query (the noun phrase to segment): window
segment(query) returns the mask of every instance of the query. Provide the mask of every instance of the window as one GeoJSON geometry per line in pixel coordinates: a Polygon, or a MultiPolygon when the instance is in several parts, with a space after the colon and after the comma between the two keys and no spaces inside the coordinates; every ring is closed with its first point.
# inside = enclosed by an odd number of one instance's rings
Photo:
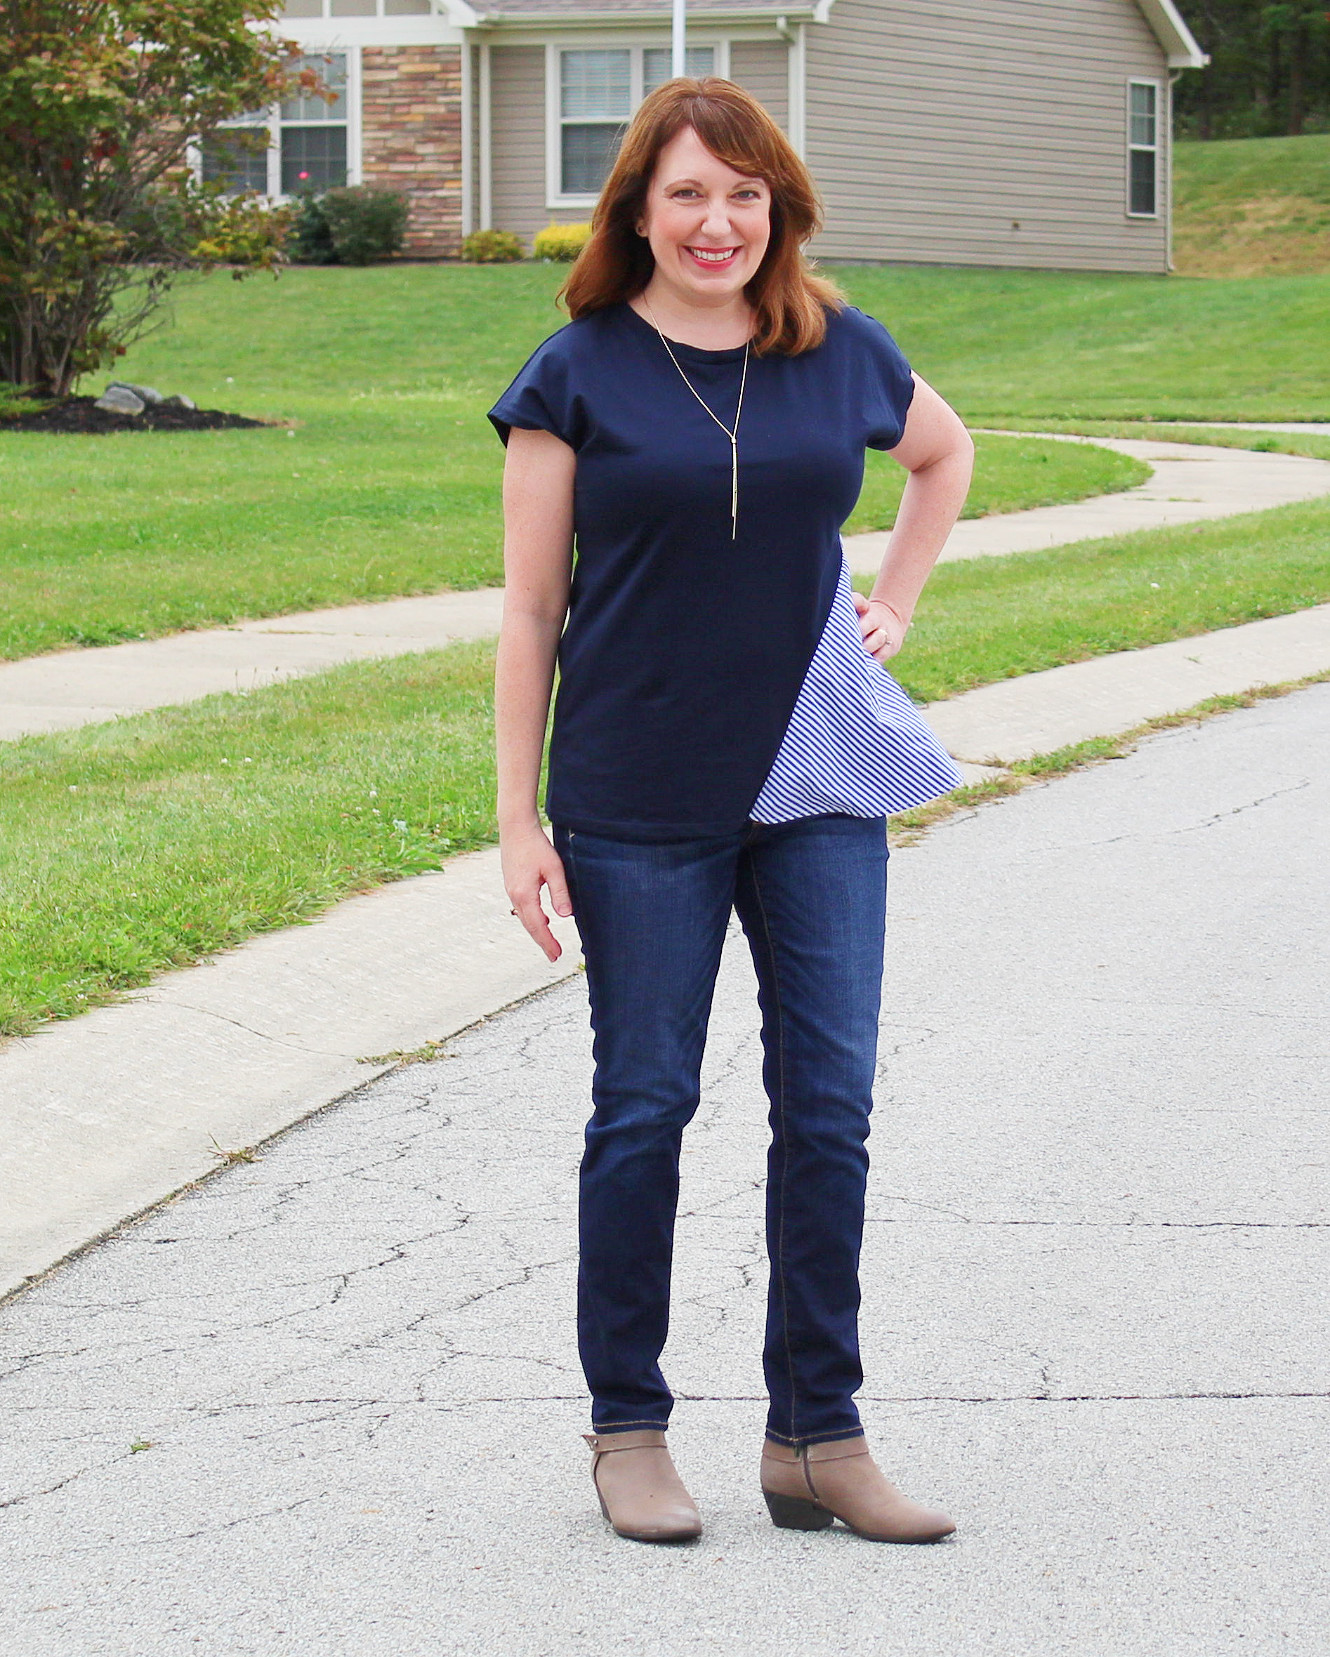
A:
{"type": "MultiPolygon", "coordinates": [[[[672,78],[672,51],[668,48],[648,48],[643,50],[643,98],[672,78]]],[[[686,47],[684,74],[695,79],[714,74],[715,51],[712,46],[686,47]]]]}
{"type": "Polygon", "coordinates": [[[1153,82],[1133,81],[1128,84],[1128,211],[1130,216],[1155,217],[1158,211],[1158,167],[1159,85],[1153,82]]]}
{"type": "Polygon", "coordinates": [[[220,182],[227,194],[249,192],[272,196],[317,192],[347,184],[351,95],[348,79],[348,59],[346,53],[311,53],[297,60],[294,69],[314,69],[334,98],[298,93],[275,108],[256,111],[229,122],[205,139],[200,150],[200,173],[205,182],[220,182]]]}
{"type": "Polygon", "coordinates": [[[271,137],[267,126],[257,124],[262,118],[261,114],[246,121],[215,132],[204,140],[201,150],[201,175],[204,183],[220,183],[225,194],[255,193],[268,194],[269,152],[271,137]]]}
{"type": "MultiPolygon", "coordinates": [[[[615,47],[558,50],[558,118],[557,193],[558,197],[593,197],[601,187],[613,163],[629,118],[641,99],[669,79],[672,61],[670,48],[615,47]]],[[[686,68],[688,75],[699,76],[714,73],[715,48],[708,46],[687,49],[686,68]]]]}
{"type": "Polygon", "coordinates": [[[610,169],[631,110],[631,49],[569,50],[561,52],[560,105],[561,131],[560,194],[568,195],[595,193],[610,169]]]}
{"type": "Polygon", "coordinates": [[[281,104],[278,137],[280,153],[280,190],[283,195],[322,191],[347,184],[347,64],[345,54],[311,54],[300,59],[297,68],[316,71],[335,100],[329,103],[326,96],[299,93],[281,104]]]}

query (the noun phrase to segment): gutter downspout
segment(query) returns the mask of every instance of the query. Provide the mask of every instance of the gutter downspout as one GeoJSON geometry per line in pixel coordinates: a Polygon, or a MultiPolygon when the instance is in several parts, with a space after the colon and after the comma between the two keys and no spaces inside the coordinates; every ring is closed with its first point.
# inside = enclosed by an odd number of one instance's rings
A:
{"type": "Polygon", "coordinates": [[[1174,196],[1173,185],[1174,163],[1174,108],[1173,89],[1183,70],[1173,70],[1168,73],[1167,86],[1167,153],[1168,165],[1165,177],[1166,201],[1166,271],[1173,274],[1176,269],[1174,258],[1174,196]]]}

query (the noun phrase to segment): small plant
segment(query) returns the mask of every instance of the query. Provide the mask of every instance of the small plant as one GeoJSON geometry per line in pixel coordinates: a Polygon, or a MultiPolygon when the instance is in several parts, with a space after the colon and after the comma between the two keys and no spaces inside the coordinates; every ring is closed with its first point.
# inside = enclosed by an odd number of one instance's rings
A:
{"type": "Polygon", "coordinates": [[[409,209],[406,198],[398,193],[359,186],[330,189],[321,199],[321,209],[328,226],[337,264],[363,265],[388,259],[400,252],[403,245],[409,209]]]}
{"type": "Polygon", "coordinates": [[[364,265],[393,257],[403,246],[409,204],[401,194],[359,186],[334,188],[319,196],[302,195],[289,242],[289,255],[295,263],[316,264],[364,265]]]}
{"type": "Polygon", "coordinates": [[[591,225],[587,223],[551,224],[538,231],[533,241],[533,253],[539,259],[557,262],[574,262],[591,237],[591,225]]]}
{"type": "Polygon", "coordinates": [[[524,249],[520,238],[514,233],[502,230],[491,229],[474,231],[463,240],[461,257],[465,262],[478,263],[503,263],[521,260],[524,256],[524,249]]]}

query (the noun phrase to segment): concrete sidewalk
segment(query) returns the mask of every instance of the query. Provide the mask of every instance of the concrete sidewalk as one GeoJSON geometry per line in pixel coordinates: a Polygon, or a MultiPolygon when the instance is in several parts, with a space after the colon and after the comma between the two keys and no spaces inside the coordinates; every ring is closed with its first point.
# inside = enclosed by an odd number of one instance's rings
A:
{"type": "Polygon", "coordinates": [[[958,1534],[935,1549],[873,1547],[840,1530],[808,1536],[773,1530],[756,1494],[765,1273],[761,1225],[764,1126],[751,969],[733,938],[715,1004],[703,1107],[687,1138],[668,1372],[681,1397],[672,1440],[709,1525],[698,1547],[645,1549],[609,1535],[591,1499],[572,1323],[575,1173],[591,1063],[583,986],[568,982],[461,1037],[438,1062],[397,1070],[71,1265],[0,1311],[0,1409],[9,1425],[0,1473],[0,1649],[27,1657],[606,1657],[762,1657],[791,1648],[816,1657],[1313,1657],[1330,1624],[1324,1452],[1330,1430],[1329,1224],[1324,1141],[1330,891],[1324,879],[1324,825],[1330,812],[1330,685],[1148,740],[1131,756],[950,821],[892,859],[890,944],[864,1280],[865,1417],[883,1461],[906,1488],[956,1515],[958,1534]]]}
{"type": "MultiPolygon", "coordinates": [[[[500,589],[409,598],[279,617],[106,648],[60,652],[0,665],[0,740],[102,721],[219,692],[245,690],[349,661],[403,654],[497,633],[503,604],[500,589]]],[[[1094,439],[1095,443],[1146,459],[1155,470],[1150,482],[1135,489],[1066,506],[964,521],[957,525],[942,557],[946,560],[1037,550],[1085,539],[1263,509],[1330,494],[1330,461],[1186,445],[1094,439]]],[[[887,542],[884,534],[847,537],[847,556],[856,573],[875,572],[887,542]]]]}

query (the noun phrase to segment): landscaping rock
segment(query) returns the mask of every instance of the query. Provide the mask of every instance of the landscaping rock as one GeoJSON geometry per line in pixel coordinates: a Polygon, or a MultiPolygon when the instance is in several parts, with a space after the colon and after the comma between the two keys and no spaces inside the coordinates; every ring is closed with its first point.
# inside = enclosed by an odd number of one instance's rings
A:
{"type": "Polygon", "coordinates": [[[161,406],[167,408],[174,408],[192,411],[198,407],[193,400],[184,394],[173,394],[163,399],[161,406]]]}
{"type": "Polygon", "coordinates": [[[161,404],[165,399],[163,394],[154,387],[127,382],[118,382],[112,382],[108,387],[108,393],[114,390],[127,391],[140,398],[144,404],[153,406],[161,404]]]}
{"type": "Polygon", "coordinates": [[[111,384],[101,398],[95,400],[94,407],[105,412],[140,416],[147,405],[145,400],[127,386],[116,384],[111,384]]]}

